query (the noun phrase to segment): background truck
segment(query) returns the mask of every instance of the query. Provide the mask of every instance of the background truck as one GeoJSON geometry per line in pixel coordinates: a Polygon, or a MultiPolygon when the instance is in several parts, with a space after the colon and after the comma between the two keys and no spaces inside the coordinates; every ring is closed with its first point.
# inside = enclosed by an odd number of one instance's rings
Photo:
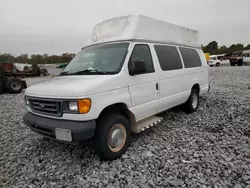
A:
{"type": "Polygon", "coordinates": [[[20,93],[23,89],[27,88],[27,85],[25,81],[17,77],[18,76],[16,72],[15,66],[11,63],[0,63],[0,94],[4,92],[15,93],[20,93]]]}
{"type": "Polygon", "coordinates": [[[243,58],[242,54],[244,54],[240,51],[239,51],[232,53],[232,54],[230,58],[229,57],[230,63],[231,66],[235,66],[237,63],[238,66],[242,66],[243,64],[243,58]]]}

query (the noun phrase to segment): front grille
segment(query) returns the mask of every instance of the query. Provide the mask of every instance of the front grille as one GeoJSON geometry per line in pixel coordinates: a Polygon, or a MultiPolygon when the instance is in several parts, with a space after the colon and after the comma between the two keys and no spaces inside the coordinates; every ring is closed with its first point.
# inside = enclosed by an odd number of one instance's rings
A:
{"type": "Polygon", "coordinates": [[[62,116],[62,102],[60,101],[56,101],[52,99],[38,99],[30,98],[32,99],[27,99],[29,100],[32,111],[36,112],[37,113],[46,115],[55,116],[62,116]]]}

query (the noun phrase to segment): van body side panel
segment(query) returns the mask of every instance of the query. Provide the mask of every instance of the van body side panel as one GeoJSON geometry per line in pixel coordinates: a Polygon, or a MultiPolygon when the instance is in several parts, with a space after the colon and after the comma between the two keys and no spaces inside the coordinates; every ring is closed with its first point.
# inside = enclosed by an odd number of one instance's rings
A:
{"type": "Polygon", "coordinates": [[[208,89],[207,74],[208,74],[207,69],[208,68],[203,66],[198,68],[197,67],[193,68],[191,68],[185,69],[185,80],[183,82],[183,91],[187,92],[186,93],[186,98],[187,100],[191,92],[192,87],[196,84],[199,84],[201,92],[202,91],[205,89],[208,89]]]}
{"type": "MultiPolygon", "coordinates": [[[[160,112],[172,107],[180,104],[184,102],[186,96],[182,89],[182,84],[185,78],[184,74],[184,70],[182,69],[171,70],[165,71],[162,70],[159,62],[158,57],[154,48],[153,47],[152,53],[153,59],[154,57],[155,67],[156,65],[158,69],[158,73],[159,95],[159,105],[158,112],[160,112]]],[[[170,45],[163,45],[166,46],[172,46],[170,45]]]]}
{"type": "MultiPolygon", "coordinates": [[[[159,112],[163,111],[172,107],[185,103],[190,95],[192,87],[196,84],[199,84],[200,88],[200,93],[202,94],[208,90],[208,66],[206,62],[205,56],[203,54],[202,50],[197,50],[197,51],[201,59],[202,66],[190,68],[185,68],[182,56],[178,50],[182,62],[183,68],[181,69],[170,70],[164,71],[162,70],[155,50],[152,53],[152,54],[156,63],[158,67],[159,73],[159,81],[158,79],[160,89],[159,104],[159,112]]],[[[169,44],[165,46],[170,46],[169,44]]]]}
{"type": "Polygon", "coordinates": [[[197,50],[201,59],[202,63],[202,71],[204,71],[204,73],[200,78],[200,93],[201,95],[207,92],[209,88],[209,84],[208,71],[209,65],[208,67],[207,62],[204,56],[203,55],[203,51],[200,49],[197,50]]]}
{"type": "Polygon", "coordinates": [[[128,57],[127,57],[123,67],[126,71],[127,69],[128,81],[129,91],[132,103],[132,107],[129,110],[135,115],[136,121],[138,121],[155,114],[157,111],[159,104],[159,95],[156,89],[156,85],[158,78],[158,74],[156,68],[154,64],[154,72],[136,75],[133,76],[129,75],[128,68],[129,57],[130,57],[133,51],[135,45],[140,44],[145,44],[149,46],[151,52],[150,44],[142,43],[135,42],[137,43],[132,43],[132,44],[128,53],[128,57]]]}

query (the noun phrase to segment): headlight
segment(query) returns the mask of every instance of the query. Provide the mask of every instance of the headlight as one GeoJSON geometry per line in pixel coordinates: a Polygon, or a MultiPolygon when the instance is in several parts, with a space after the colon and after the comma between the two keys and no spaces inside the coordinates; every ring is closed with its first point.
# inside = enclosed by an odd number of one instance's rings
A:
{"type": "Polygon", "coordinates": [[[78,112],[78,106],[77,102],[69,102],[69,110],[71,111],[78,112]]]}
{"type": "Polygon", "coordinates": [[[25,103],[28,107],[30,103],[29,102],[29,101],[25,95],[25,103]]]}
{"type": "Polygon", "coordinates": [[[65,111],[75,113],[85,114],[89,112],[91,107],[91,100],[89,99],[80,99],[76,101],[69,101],[68,104],[68,110],[65,111]]]}

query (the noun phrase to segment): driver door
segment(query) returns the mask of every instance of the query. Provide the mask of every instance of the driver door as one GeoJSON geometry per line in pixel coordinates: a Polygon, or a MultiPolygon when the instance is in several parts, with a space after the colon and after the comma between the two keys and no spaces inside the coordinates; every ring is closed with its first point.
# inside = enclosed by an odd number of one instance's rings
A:
{"type": "Polygon", "coordinates": [[[137,121],[141,120],[150,116],[156,113],[157,113],[159,105],[159,100],[158,79],[158,75],[154,67],[155,67],[153,62],[151,53],[150,46],[146,44],[136,43],[138,44],[134,44],[133,50],[130,57],[129,63],[130,63],[137,60],[146,62],[145,63],[145,72],[131,76],[131,74],[129,78],[129,90],[131,98],[132,103],[132,107],[131,111],[134,113],[136,120],[137,121]]]}

